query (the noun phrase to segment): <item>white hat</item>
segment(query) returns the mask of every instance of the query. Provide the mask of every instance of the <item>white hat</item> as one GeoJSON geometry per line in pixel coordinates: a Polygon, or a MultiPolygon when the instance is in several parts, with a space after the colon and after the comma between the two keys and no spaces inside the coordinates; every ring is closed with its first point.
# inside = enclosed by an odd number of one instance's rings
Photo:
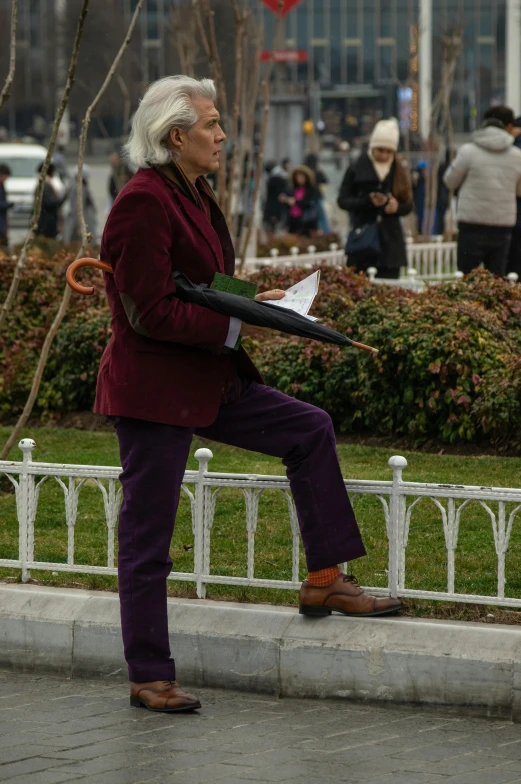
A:
{"type": "Polygon", "coordinates": [[[394,118],[377,122],[370,137],[369,144],[370,149],[379,147],[392,150],[396,152],[399,145],[400,133],[398,121],[394,118]]]}

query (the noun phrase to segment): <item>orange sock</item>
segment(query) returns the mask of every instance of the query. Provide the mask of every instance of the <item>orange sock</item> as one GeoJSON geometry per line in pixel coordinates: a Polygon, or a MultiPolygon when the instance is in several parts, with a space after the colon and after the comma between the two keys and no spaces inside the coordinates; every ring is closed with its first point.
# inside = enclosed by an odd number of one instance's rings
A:
{"type": "Polygon", "coordinates": [[[308,572],[307,581],[312,585],[316,587],[324,587],[334,582],[341,574],[339,567],[336,565],[331,567],[311,572],[308,572]]]}

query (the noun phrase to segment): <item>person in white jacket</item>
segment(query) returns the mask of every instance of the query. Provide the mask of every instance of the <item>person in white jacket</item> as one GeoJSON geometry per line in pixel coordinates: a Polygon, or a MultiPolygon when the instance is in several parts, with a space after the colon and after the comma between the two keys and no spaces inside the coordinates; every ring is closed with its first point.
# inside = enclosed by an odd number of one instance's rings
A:
{"type": "Polygon", "coordinates": [[[521,151],[513,146],[514,139],[508,128],[514,121],[514,112],[507,107],[499,106],[486,111],[483,127],[474,133],[471,142],[462,146],[444,177],[445,184],[451,190],[457,191],[458,247],[457,257],[458,269],[466,274],[483,263],[486,269],[500,276],[505,275],[512,234],[516,221],[516,196],[521,196],[521,151]]]}

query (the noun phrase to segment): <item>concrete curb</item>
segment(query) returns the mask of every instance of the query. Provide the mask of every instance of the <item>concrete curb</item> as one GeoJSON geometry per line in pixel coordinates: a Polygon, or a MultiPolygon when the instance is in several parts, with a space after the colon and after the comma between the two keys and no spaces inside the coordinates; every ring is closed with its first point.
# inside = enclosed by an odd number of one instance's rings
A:
{"type": "MultiPolygon", "coordinates": [[[[404,618],[356,619],[334,616],[316,620],[299,616],[294,608],[181,599],[168,599],[171,643],[183,684],[270,693],[281,696],[335,698],[464,707],[477,713],[521,720],[521,627],[452,622],[404,618]]],[[[28,671],[46,670],[72,677],[82,676],[125,677],[126,671],[120,636],[119,602],[117,594],[24,585],[0,584],[0,665],[28,671]]]]}

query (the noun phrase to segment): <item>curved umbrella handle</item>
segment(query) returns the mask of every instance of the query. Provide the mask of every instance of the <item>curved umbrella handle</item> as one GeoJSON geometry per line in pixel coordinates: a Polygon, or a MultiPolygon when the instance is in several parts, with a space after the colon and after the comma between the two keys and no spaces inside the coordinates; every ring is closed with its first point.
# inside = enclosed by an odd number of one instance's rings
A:
{"type": "Polygon", "coordinates": [[[82,267],[93,267],[103,271],[112,273],[112,267],[107,263],[91,258],[86,257],[84,258],[78,259],[71,263],[67,269],[66,274],[66,279],[68,284],[75,292],[86,295],[92,295],[94,292],[94,287],[90,286],[84,286],[78,283],[75,278],[75,275],[78,269],[82,267]]]}

